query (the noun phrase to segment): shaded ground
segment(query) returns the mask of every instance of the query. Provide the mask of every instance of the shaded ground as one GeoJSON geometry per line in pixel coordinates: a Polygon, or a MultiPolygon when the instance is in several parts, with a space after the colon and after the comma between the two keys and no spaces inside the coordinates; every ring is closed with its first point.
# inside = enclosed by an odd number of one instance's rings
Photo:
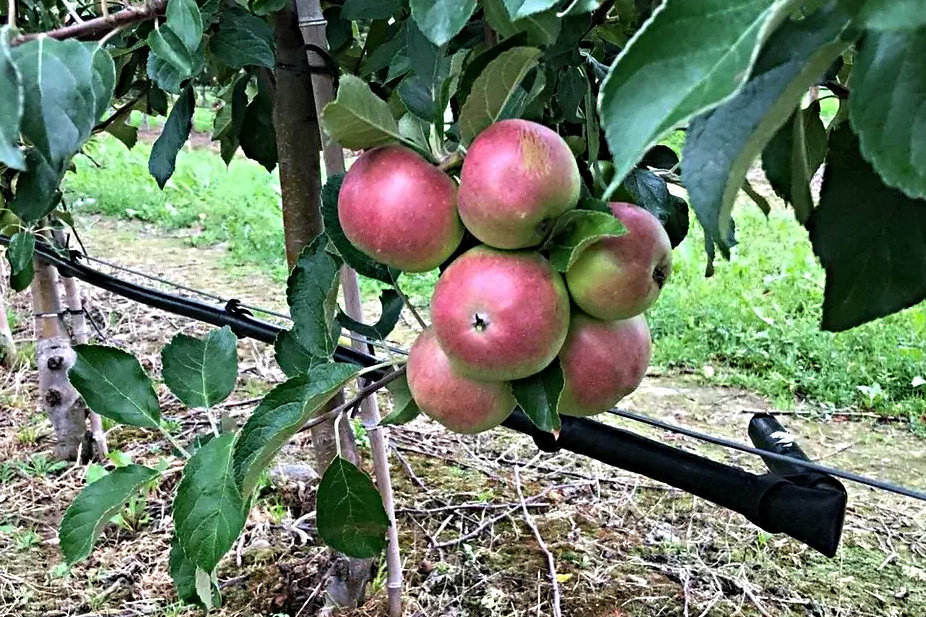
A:
{"type": "MultiPolygon", "coordinates": [[[[836,558],[829,561],[786,537],[766,534],[737,515],[649,480],[570,455],[539,453],[530,440],[503,429],[474,437],[454,436],[421,419],[393,431],[393,465],[400,519],[408,614],[434,616],[549,615],[552,594],[545,557],[524,519],[517,494],[520,485],[531,514],[556,561],[564,615],[582,617],[665,615],[922,616],[926,611],[926,505],[852,485],[844,541],[836,558]]],[[[174,604],[166,563],[170,531],[169,494],[179,477],[179,464],[174,462],[160,491],[150,496],[130,528],[108,527],[91,558],[69,572],[60,565],[55,528],[67,503],[84,483],[81,466],[49,470],[50,425],[36,413],[34,369],[0,372],[0,569],[0,616],[196,615],[174,604]]],[[[311,515],[314,486],[290,482],[264,491],[240,541],[218,571],[226,601],[218,616],[311,615],[318,611],[317,574],[324,566],[311,515]]],[[[253,270],[223,268],[221,248],[190,250],[180,238],[155,238],[137,225],[97,219],[81,225],[90,254],[269,308],[281,309],[284,291],[253,270]]],[[[926,443],[897,423],[876,423],[863,415],[852,419],[789,415],[781,419],[812,456],[829,464],[926,489],[926,443]]],[[[770,408],[765,400],[740,390],[713,387],[690,375],[652,375],[624,407],[743,441],[751,411],[770,408]]],[[[150,372],[158,373],[158,349],[176,332],[202,332],[202,326],[89,289],[85,290],[106,342],[132,349],[150,372]]],[[[268,382],[282,379],[265,345],[241,341],[239,384],[226,409],[241,423],[268,382]]],[[[170,453],[154,434],[118,427],[110,432],[111,445],[137,461],[153,464],[170,453]]],[[[614,419],[608,419],[668,443],[757,471],[762,469],[755,459],[614,419]]],[[[178,419],[184,441],[205,430],[205,418],[181,412],[165,389],[158,390],[166,416],[178,419]]],[[[353,615],[382,615],[385,595],[380,574],[373,588],[371,602],[353,615]]],[[[308,438],[298,437],[281,457],[288,462],[310,461],[308,438]]],[[[28,315],[26,294],[13,300],[18,314],[28,315]]],[[[21,342],[32,337],[27,319],[15,334],[21,342]]],[[[404,323],[396,338],[406,345],[414,332],[404,323]]]]}

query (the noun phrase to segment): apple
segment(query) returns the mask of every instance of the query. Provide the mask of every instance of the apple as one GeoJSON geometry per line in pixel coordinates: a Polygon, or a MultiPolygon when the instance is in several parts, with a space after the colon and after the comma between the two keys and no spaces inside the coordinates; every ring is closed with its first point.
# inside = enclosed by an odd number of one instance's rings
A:
{"type": "Polygon", "coordinates": [[[526,377],[542,370],[555,358],[565,338],[569,322],[569,298],[561,277],[544,257],[533,251],[506,252],[482,245],[471,249],[453,261],[436,283],[431,303],[431,314],[436,336],[455,369],[473,379],[504,381],[526,377]]]}
{"type": "Polygon", "coordinates": [[[559,399],[558,413],[575,416],[588,416],[600,413],[609,409],[639,386],[649,364],[651,352],[651,341],[648,327],[643,315],[638,315],[627,320],[603,321],[575,311],[571,318],[569,332],[559,356],[564,378],[564,386],[559,399]]]}
{"type": "Polygon", "coordinates": [[[670,240],[659,220],[643,208],[630,203],[616,202],[610,204],[611,212],[626,226],[627,234],[616,238],[605,238],[585,249],[565,275],[567,287],[573,300],[583,311],[596,318],[606,320],[626,319],[644,312],[656,301],[672,270],[672,257],[670,240]]]}
{"type": "Polygon", "coordinates": [[[351,166],[342,183],[338,200],[338,217],[346,237],[357,249],[380,262],[408,272],[423,272],[437,267],[453,253],[463,236],[463,228],[456,209],[457,190],[453,180],[410,149],[400,146],[382,146],[365,151],[351,166]]]}
{"type": "Polygon", "coordinates": [[[497,248],[514,249],[536,246],[543,241],[557,218],[577,205],[580,189],[580,176],[576,161],[566,142],[555,131],[536,123],[518,119],[496,122],[479,134],[470,146],[462,165],[458,201],[460,215],[466,228],[483,243],[497,248]]]}
{"type": "Polygon", "coordinates": [[[453,369],[446,355],[441,349],[432,329],[429,328],[419,335],[410,351],[407,367],[407,377],[410,391],[419,409],[428,416],[454,432],[468,434],[477,433],[497,426],[512,412],[516,403],[509,383],[496,381],[479,381],[462,376],[453,369]]]}

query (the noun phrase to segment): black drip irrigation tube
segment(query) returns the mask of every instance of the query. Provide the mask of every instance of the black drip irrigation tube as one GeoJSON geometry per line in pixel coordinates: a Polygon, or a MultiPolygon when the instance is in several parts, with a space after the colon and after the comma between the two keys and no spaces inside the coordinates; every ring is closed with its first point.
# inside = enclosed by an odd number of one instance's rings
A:
{"type": "MultiPolygon", "coordinates": [[[[539,449],[549,452],[565,450],[657,480],[739,513],[761,528],[772,533],[784,533],[829,557],[835,556],[843,526],[847,497],[844,487],[836,478],[800,467],[803,454],[799,448],[790,451],[777,448],[773,434],[784,429],[774,419],[751,422],[750,434],[756,446],[764,450],[794,457],[795,465],[781,464],[779,459],[769,459],[770,473],[756,474],[669,446],[626,430],[586,418],[562,417],[562,427],[558,438],[537,428],[521,409],[516,409],[502,425],[531,437],[539,449]]],[[[39,243],[35,250],[40,258],[57,267],[61,276],[77,278],[91,285],[154,308],[220,327],[227,325],[239,336],[271,344],[283,328],[254,318],[234,308],[233,302],[223,307],[172,295],[113,277],[80,263],[78,253],[64,256],[39,243]]],[[[340,345],[334,355],[336,360],[370,367],[380,361],[374,356],[340,345]]],[[[371,380],[384,375],[384,370],[367,375],[371,380]]],[[[0,243],[8,243],[9,237],[0,236],[0,243]]]]}

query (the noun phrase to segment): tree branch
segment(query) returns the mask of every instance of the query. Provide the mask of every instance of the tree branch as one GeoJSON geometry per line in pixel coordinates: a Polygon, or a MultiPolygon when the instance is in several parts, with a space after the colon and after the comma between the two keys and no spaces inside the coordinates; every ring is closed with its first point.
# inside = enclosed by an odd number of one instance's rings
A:
{"type": "Polygon", "coordinates": [[[168,0],[149,0],[144,5],[137,7],[131,7],[113,14],[62,27],[57,29],[45,32],[24,34],[13,39],[10,44],[16,46],[44,35],[55,39],[62,40],[74,38],[87,39],[97,39],[117,28],[156,17],[164,13],[168,0]]]}

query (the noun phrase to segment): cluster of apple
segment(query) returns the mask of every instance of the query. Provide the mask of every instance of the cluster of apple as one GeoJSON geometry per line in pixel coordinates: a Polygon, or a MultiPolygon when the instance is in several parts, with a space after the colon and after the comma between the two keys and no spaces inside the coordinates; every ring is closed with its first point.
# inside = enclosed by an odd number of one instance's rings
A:
{"type": "Polygon", "coordinates": [[[407,147],[385,146],[365,151],[351,167],[342,184],[338,204],[339,222],[352,245],[380,262],[407,271],[427,271],[445,263],[457,250],[466,229],[482,244],[458,255],[440,275],[431,300],[432,326],[422,333],[411,348],[407,371],[410,390],[420,410],[455,432],[474,433],[499,425],[516,405],[510,382],[534,375],[558,360],[565,380],[558,402],[559,414],[587,416],[605,411],[639,386],[650,360],[651,340],[643,312],[653,304],[672,270],[669,238],[658,220],[646,210],[628,203],[610,203],[611,211],[628,230],[624,236],[600,239],[582,252],[563,277],[538,250],[558,218],[578,205],[581,177],[574,157],[563,139],[545,126],[522,120],[497,121],[477,136],[465,156],[458,183],[407,147]]]}

